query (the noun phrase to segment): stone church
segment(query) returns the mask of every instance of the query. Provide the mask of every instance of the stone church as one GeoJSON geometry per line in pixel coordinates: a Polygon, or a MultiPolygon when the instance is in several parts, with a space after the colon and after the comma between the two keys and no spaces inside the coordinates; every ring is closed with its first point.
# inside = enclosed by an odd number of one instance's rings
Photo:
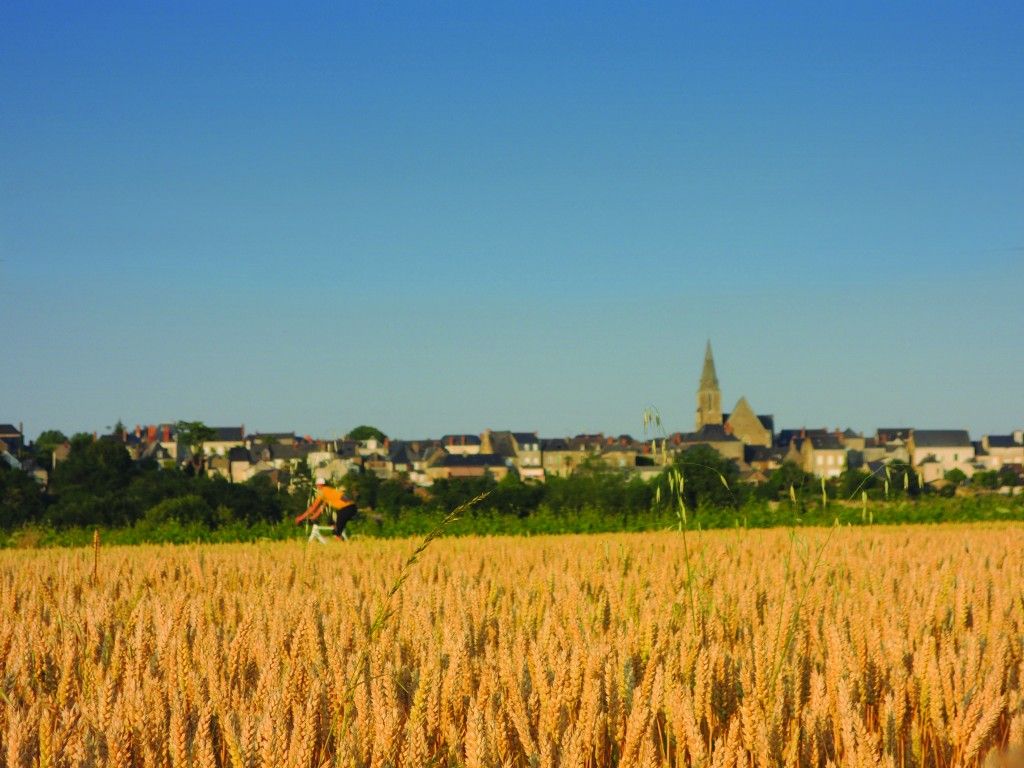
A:
{"type": "Polygon", "coordinates": [[[731,413],[723,413],[721,405],[721,394],[710,341],[708,341],[697,394],[696,425],[694,436],[716,434],[720,430],[744,444],[768,447],[772,446],[774,425],[772,415],[757,415],[744,396],[740,398],[731,413]]]}

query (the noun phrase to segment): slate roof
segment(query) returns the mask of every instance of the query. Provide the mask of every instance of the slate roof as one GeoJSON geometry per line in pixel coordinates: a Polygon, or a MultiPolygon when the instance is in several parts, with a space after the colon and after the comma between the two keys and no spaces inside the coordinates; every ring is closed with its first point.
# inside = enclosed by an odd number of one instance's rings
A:
{"type": "Polygon", "coordinates": [[[824,435],[808,435],[808,439],[815,450],[844,450],[843,446],[838,437],[833,434],[828,434],[824,435]]]}
{"type": "Polygon", "coordinates": [[[236,441],[240,442],[244,441],[244,427],[212,427],[214,435],[210,440],[214,442],[229,442],[236,441]]]}
{"type": "Polygon", "coordinates": [[[540,442],[536,432],[512,432],[511,435],[518,445],[531,444],[539,443],[540,442]]]}
{"type": "Polygon", "coordinates": [[[570,449],[568,441],[563,438],[542,438],[540,441],[542,451],[565,451],[570,449]]]}
{"type": "Polygon", "coordinates": [[[21,436],[21,433],[17,427],[11,424],[0,424],[0,436],[21,436]]]}
{"type": "Polygon", "coordinates": [[[987,435],[987,441],[990,448],[1010,448],[1019,446],[1020,444],[1015,441],[1013,435],[987,435]]]}
{"type": "Polygon", "coordinates": [[[302,444],[271,444],[265,447],[274,459],[288,460],[305,458],[311,451],[309,446],[302,444]]]}
{"type": "Polygon", "coordinates": [[[258,441],[263,439],[280,440],[296,440],[296,432],[258,432],[250,434],[246,438],[247,440],[258,441]]]}
{"type": "Polygon", "coordinates": [[[570,446],[575,449],[584,448],[599,448],[605,444],[605,436],[601,433],[595,434],[578,434],[569,440],[570,446]]]}
{"type": "Polygon", "coordinates": [[[801,438],[805,435],[808,437],[829,434],[829,431],[825,428],[814,428],[810,429],[804,428],[780,430],[776,436],[776,445],[780,447],[787,447],[795,439],[801,438]]]}
{"type": "Polygon", "coordinates": [[[472,454],[468,455],[446,454],[439,463],[440,466],[449,467],[496,467],[505,466],[505,459],[497,454],[472,454]]]}
{"type": "Polygon", "coordinates": [[[876,429],[876,436],[881,443],[890,442],[898,439],[906,441],[914,430],[910,427],[884,427],[876,429]]]}
{"type": "Polygon", "coordinates": [[[229,449],[227,456],[229,461],[234,462],[252,462],[252,457],[248,449],[241,446],[236,446],[229,449]]]}
{"type": "Polygon", "coordinates": [[[686,443],[736,442],[739,442],[737,438],[726,431],[723,425],[713,424],[706,424],[699,430],[695,432],[685,433],[681,434],[681,442],[686,443]]]}
{"type": "Polygon", "coordinates": [[[396,440],[389,443],[388,458],[393,464],[413,464],[423,453],[423,448],[418,446],[417,442],[396,440]]]}
{"type": "Polygon", "coordinates": [[[971,447],[968,430],[925,430],[915,429],[912,434],[915,448],[956,447],[971,447]]]}
{"type": "Polygon", "coordinates": [[[769,414],[760,414],[756,416],[761,423],[769,432],[774,434],[774,416],[769,414]]]}

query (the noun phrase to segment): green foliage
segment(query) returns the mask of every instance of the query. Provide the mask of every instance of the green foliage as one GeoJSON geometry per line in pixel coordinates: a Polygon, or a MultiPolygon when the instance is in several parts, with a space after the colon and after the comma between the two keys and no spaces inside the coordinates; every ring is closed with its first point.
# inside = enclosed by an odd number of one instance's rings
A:
{"type": "Polygon", "coordinates": [[[740,502],[738,481],[739,471],[735,462],[724,458],[710,446],[698,445],[683,452],[676,460],[676,465],[684,479],[683,495],[687,508],[694,510],[707,507],[736,507],[740,502]]]}
{"type": "Polygon", "coordinates": [[[348,433],[347,438],[352,440],[363,441],[375,439],[379,442],[383,442],[386,438],[385,434],[377,428],[369,425],[359,425],[348,433]]]}
{"type": "MultiPolygon", "coordinates": [[[[55,469],[46,494],[29,474],[0,465],[0,542],[13,546],[60,543],[87,543],[94,527],[104,528],[104,541],[209,541],[296,537],[304,534],[289,519],[306,507],[311,476],[307,467],[298,472],[296,492],[280,489],[263,475],[243,484],[132,461],[122,442],[76,434],[68,458],[55,469]]],[[[451,533],[512,533],[516,534],[674,529],[679,526],[666,474],[648,483],[593,458],[568,477],[549,477],[546,483],[525,482],[513,471],[499,482],[489,474],[473,479],[436,481],[429,490],[415,489],[405,477],[382,480],[372,473],[351,472],[342,482],[368,515],[351,523],[351,532],[381,536],[418,535],[434,529],[443,516],[484,492],[489,495],[451,528],[451,533]]],[[[849,469],[825,487],[829,504],[822,504],[822,482],[791,463],[780,468],[759,489],[739,484],[737,466],[708,448],[695,448],[681,455],[670,471],[678,472],[691,528],[752,527],[847,524],[1024,519],[1024,498],[982,493],[964,500],[919,493],[916,473],[907,465],[892,464],[883,475],[849,469]],[[861,493],[868,493],[869,515],[861,507],[861,493]]],[[[1017,481],[1008,469],[1001,473],[978,473],[973,484],[983,490],[1017,481]]]]}
{"type": "Polygon", "coordinates": [[[51,452],[55,448],[68,440],[65,434],[59,430],[51,430],[44,430],[36,440],[34,445],[37,451],[42,451],[51,452]]]}
{"type": "Polygon", "coordinates": [[[215,430],[201,421],[178,421],[175,427],[177,437],[177,441],[187,447],[192,453],[197,453],[201,450],[204,443],[211,440],[216,434],[215,430]]]}
{"type": "Polygon", "coordinates": [[[785,462],[781,467],[772,472],[767,481],[758,491],[760,498],[768,500],[779,500],[795,498],[801,501],[818,492],[820,486],[818,480],[810,473],[805,472],[801,467],[791,462],[785,462]]]}
{"type": "Polygon", "coordinates": [[[6,462],[0,460],[0,528],[8,529],[28,523],[35,523],[41,519],[44,511],[44,502],[42,492],[37,482],[28,473],[10,468],[6,462]]]}
{"type": "Polygon", "coordinates": [[[955,468],[948,471],[943,475],[945,480],[954,485],[963,485],[967,480],[967,476],[961,469],[955,468]]]}
{"type": "Polygon", "coordinates": [[[190,494],[178,497],[165,499],[147,510],[141,522],[149,526],[154,527],[169,521],[175,521],[186,525],[199,523],[212,528],[214,521],[214,511],[210,506],[201,496],[194,494],[190,494]]]}
{"type": "Polygon", "coordinates": [[[980,471],[974,473],[970,480],[972,486],[991,490],[1000,487],[1000,473],[994,470],[980,471]]]}
{"type": "Polygon", "coordinates": [[[34,444],[37,462],[41,467],[49,468],[52,464],[52,455],[54,450],[68,440],[65,434],[58,430],[45,430],[39,435],[34,444]]]}
{"type": "Polygon", "coordinates": [[[1021,478],[1011,467],[1004,467],[998,472],[999,487],[1015,487],[1021,484],[1021,478]]]}

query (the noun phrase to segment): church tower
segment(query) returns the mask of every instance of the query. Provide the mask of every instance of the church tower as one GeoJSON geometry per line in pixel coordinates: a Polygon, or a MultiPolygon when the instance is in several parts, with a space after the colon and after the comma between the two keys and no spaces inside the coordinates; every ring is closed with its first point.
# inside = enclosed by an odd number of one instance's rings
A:
{"type": "Polygon", "coordinates": [[[707,425],[722,425],[723,419],[721,405],[721,396],[710,341],[707,342],[703,368],[697,395],[696,424],[696,431],[707,425]]]}

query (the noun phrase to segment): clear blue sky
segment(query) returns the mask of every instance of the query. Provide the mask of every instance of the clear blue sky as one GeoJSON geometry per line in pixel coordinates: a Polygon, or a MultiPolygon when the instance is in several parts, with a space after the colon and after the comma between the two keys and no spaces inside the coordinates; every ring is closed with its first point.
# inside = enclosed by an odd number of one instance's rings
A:
{"type": "Polygon", "coordinates": [[[1024,424],[1024,12],[1021,3],[807,4],[771,11],[754,4],[550,4],[329,3],[299,11],[291,4],[19,3],[0,9],[0,421],[24,421],[31,436],[52,425],[69,431],[183,418],[332,435],[364,421],[407,437],[492,428],[640,433],[642,408],[656,404],[671,429],[691,429],[704,340],[713,339],[727,408],[742,394],[781,426],[904,424],[1003,432],[1024,424]]]}

